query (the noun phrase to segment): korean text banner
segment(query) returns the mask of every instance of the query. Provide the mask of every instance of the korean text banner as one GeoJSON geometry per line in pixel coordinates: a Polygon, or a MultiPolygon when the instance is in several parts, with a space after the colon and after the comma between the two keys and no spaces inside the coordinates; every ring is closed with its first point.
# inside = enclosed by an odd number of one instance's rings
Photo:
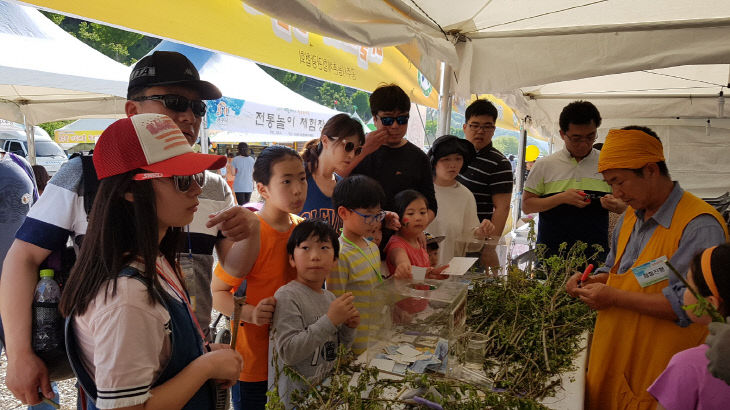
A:
{"type": "Polygon", "coordinates": [[[331,114],[299,111],[278,107],[264,105],[238,99],[224,97],[208,102],[207,127],[211,132],[224,131],[247,133],[266,136],[305,137],[309,139],[319,138],[322,127],[331,116],[331,114]]]}
{"type": "Polygon", "coordinates": [[[98,0],[81,2],[77,0],[30,0],[24,2],[47,9],[196,46],[240,56],[268,65],[355,88],[371,91],[385,83],[395,83],[402,87],[414,103],[438,108],[438,93],[412,63],[395,47],[362,47],[303,31],[261,13],[239,1],[225,0],[212,0],[204,2],[197,0],[130,0],[122,1],[98,0]]]}
{"type": "Polygon", "coordinates": [[[68,144],[91,143],[96,143],[102,132],[102,130],[87,130],[81,131],[73,130],[69,131],[63,130],[55,130],[54,135],[56,142],[61,143],[68,144]]]}

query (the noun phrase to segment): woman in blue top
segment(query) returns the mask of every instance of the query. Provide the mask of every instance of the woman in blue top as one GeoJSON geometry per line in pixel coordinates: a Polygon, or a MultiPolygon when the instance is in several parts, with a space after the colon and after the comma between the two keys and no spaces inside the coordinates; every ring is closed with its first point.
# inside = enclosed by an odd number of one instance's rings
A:
{"type": "Polygon", "coordinates": [[[362,124],[358,121],[346,114],[337,114],[328,120],[322,128],[321,137],[308,142],[302,154],[306,169],[308,188],[306,201],[300,216],[306,219],[315,218],[323,218],[338,231],[343,226],[332,204],[331,198],[335,185],[340,178],[337,174],[338,170],[347,169],[354,158],[361,153],[362,145],[365,141],[365,136],[362,124]]]}
{"type": "Polygon", "coordinates": [[[234,157],[231,164],[234,171],[235,181],[234,179],[233,190],[235,194],[237,203],[243,205],[250,201],[251,194],[253,190],[253,178],[252,178],[254,159],[250,154],[248,145],[244,142],[238,143],[238,155],[234,157]]]}

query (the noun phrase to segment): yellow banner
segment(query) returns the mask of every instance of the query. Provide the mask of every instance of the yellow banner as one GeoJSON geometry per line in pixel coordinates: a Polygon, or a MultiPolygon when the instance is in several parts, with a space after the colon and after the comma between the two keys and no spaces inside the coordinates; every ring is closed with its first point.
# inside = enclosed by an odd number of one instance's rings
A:
{"type": "Polygon", "coordinates": [[[96,143],[103,130],[75,131],[68,131],[56,130],[54,133],[54,138],[57,143],[67,143],[71,144],[88,143],[96,143]]]}
{"type": "Polygon", "coordinates": [[[119,1],[101,0],[89,1],[67,0],[31,0],[26,2],[39,7],[82,18],[149,34],[204,48],[241,56],[257,62],[355,88],[371,91],[384,83],[395,83],[405,90],[413,102],[438,109],[438,96],[436,91],[411,62],[395,47],[375,48],[349,44],[313,33],[303,31],[261,13],[237,0],[210,0],[203,2],[196,0],[131,0],[119,1]]]}

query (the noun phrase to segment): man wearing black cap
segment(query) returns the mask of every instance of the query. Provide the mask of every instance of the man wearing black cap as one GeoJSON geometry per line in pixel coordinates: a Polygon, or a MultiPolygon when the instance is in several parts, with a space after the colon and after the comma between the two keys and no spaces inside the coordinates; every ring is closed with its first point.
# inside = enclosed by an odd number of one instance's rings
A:
{"type": "MultiPolygon", "coordinates": [[[[48,398],[53,397],[45,364],[33,352],[30,341],[31,329],[31,305],[39,268],[52,252],[64,249],[70,234],[78,251],[87,226],[87,210],[84,204],[84,188],[88,183],[81,157],[69,161],[55,175],[19,230],[3,265],[3,279],[0,285],[0,312],[4,323],[8,364],[6,384],[17,398],[28,405],[41,402],[38,391],[48,398]]],[[[188,234],[180,262],[200,326],[206,331],[210,320],[211,304],[210,283],[213,259],[212,252],[215,246],[221,259],[225,257],[232,243],[250,237],[258,238],[258,221],[254,215],[241,207],[235,207],[231,190],[219,175],[207,171],[199,206],[192,224],[186,230],[188,234]]],[[[157,113],[169,116],[179,127],[191,145],[195,143],[206,107],[202,100],[221,98],[221,92],[213,84],[200,80],[197,70],[185,56],[176,52],[157,51],[138,62],[131,73],[125,110],[128,116],[144,113],[157,113]]],[[[256,240],[248,249],[255,259],[258,249],[256,240]]]]}

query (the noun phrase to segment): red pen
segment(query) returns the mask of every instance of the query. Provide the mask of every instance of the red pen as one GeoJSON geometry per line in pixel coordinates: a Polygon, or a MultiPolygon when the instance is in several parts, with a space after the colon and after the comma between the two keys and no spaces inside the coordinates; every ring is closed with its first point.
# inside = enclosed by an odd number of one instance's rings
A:
{"type": "Polygon", "coordinates": [[[584,271],[579,280],[577,285],[580,289],[582,282],[586,281],[589,275],[592,271],[594,267],[594,265],[593,264],[589,264],[584,271]]]}

